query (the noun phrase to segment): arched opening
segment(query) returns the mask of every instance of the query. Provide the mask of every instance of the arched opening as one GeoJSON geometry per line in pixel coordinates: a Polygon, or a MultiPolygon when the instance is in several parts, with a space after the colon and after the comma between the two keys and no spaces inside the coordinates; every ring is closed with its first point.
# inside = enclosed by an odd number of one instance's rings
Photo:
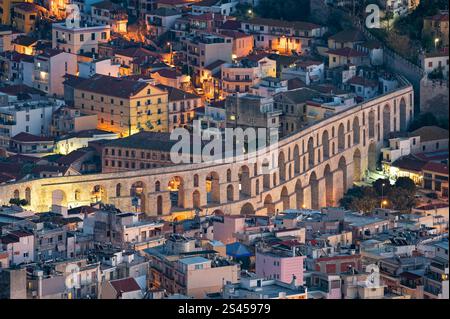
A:
{"type": "Polygon", "coordinates": [[[335,205],[334,200],[333,189],[334,191],[333,184],[333,175],[331,171],[330,165],[326,165],[324,172],[325,184],[326,199],[326,203],[327,207],[331,207],[335,205]]]}
{"type": "Polygon", "coordinates": [[[52,205],[59,206],[67,207],[67,198],[65,192],[61,190],[56,190],[52,192],[52,205]]]}
{"type": "Polygon", "coordinates": [[[184,182],[183,178],[179,177],[180,176],[176,176],[171,178],[168,184],[168,190],[170,191],[170,195],[171,205],[174,208],[185,208],[185,197],[184,182]]]}
{"type": "Polygon", "coordinates": [[[307,144],[309,162],[309,166],[310,168],[314,167],[315,163],[314,148],[314,141],[312,137],[310,137],[307,144]]]}
{"type": "Polygon", "coordinates": [[[297,144],[294,148],[293,157],[294,155],[294,169],[295,173],[300,173],[300,158],[299,147],[297,144]]]}
{"type": "Polygon", "coordinates": [[[78,188],[76,191],[75,189],[74,196],[75,201],[79,201],[81,198],[81,192],[78,188]]]}
{"type": "Polygon", "coordinates": [[[256,187],[255,191],[256,195],[259,195],[260,191],[260,181],[261,180],[257,179],[255,185],[255,189],[256,187]]]}
{"type": "Polygon", "coordinates": [[[194,174],[193,181],[193,186],[195,187],[199,187],[199,178],[198,174],[194,174]]]}
{"type": "Polygon", "coordinates": [[[362,177],[361,164],[361,153],[359,149],[356,149],[353,156],[353,180],[354,182],[358,182],[361,181],[362,177]]]}
{"type": "Polygon", "coordinates": [[[376,169],[377,159],[376,144],[373,142],[369,144],[368,153],[368,169],[371,171],[375,171],[376,169]]]}
{"type": "Polygon", "coordinates": [[[299,209],[300,209],[305,207],[304,202],[304,195],[302,185],[300,179],[298,179],[295,186],[296,202],[296,208],[299,209]]]}
{"type": "Polygon", "coordinates": [[[353,145],[356,145],[360,143],[360,131],[359,118],[357,117],[355,117],[353,121],[353,128],[352,126],[353,132],[353,145]]]}
{"type": "Polygon", "coordinates": [[[161,191],[161,185],[160,181],[156,181],[155,184],[155,192],[157,192],[161,191]]]}
{"type": "Polygon", "coordinates": [[[232,174],[231,169],[227,169],[227,181],[228,183],[232,181],[232,174]]]}
{"type": "Polygon", "coordinates": [[[275,208],[273,203],[272,198],[270,194],[269,194],[265,197],[264,202],[264,206],[266,209],[268,214],[273,214],[275,212],[275,208]]]}
{"type": "Polygon", "coordinates": [[[345,149],[345,129],[343,124],[341,123],[338,128],[338,151],[341,152],[345,149]]]}
{"type": "Polygon", "coordinates": [[[252,204],[251,203],[247,203],[243,205],[240,212],[240,215],[253,215],[255,212],[255,210],[252,204]]]}
{"type": "Polygon", "coordinates": [[[122,186],[119,182],[116,186],[116,190],[115,193],[116,197],[121,197],[121,192],[122,186]]]}
{"type": "Polygon", "coordinates": [[[346,162],[345,157],[342,156],[339,161],[338,166],[338,170],[339,168],[342,172],[343,176],[343,190],[344,194],[346,192],[348,187],[347,182],[347,166],[346,162]]]}
{"type": "Polygon", "coordinates": [[[239,186],[240,194],[247,196],[251,196],[251,185],[250,172],[248,166],[245,165],[240,168],[238,176],[239,176],[239,186]]]}
{"type": "Polygon", "coordinates": [[[323,159],[326,160],[330,157],[329,139],[329,136],[328,131],[325,130],[322,135],[322,141],[323,155],[323,159]]]}
{"type": "Polygon", "coordinates": [[[198,209],[201,207],[200,200],[200,192],[197,190],[195,190],[192,195],[193,208],[198,209]]]}
{"type": "Polygon", "coordinates": [[[288,191],[286,187],[283,187],[281,193],[281,200],[283,204],[283,211],[285,211],[290,208],[290,205],[288,191]]]}
{"type": "Polygon", "coordinates": [[[130,195],[134,204],[135,202],[137,205],[135,206],[136,210],[137,211],[141,212],[145,212],[146,210],[146,188],[144,183],[140,181],[136,181],[138,182],[133,183],[130,189],[130,195]]]}
{"type": "Polygon", "coordinates": [[[163,215],[163,199],[162,195],[158,195],[160,196],[157,196],[157,214],[158,216],[163,215]]]}
{"type": "Polygon", "coordinates": [[[279,169],[280,183],[284,182],[286,179],[286,166],[284,153],[281,151],[279,152],[278,161],[279,169]]]}
{"type": "Polygon", "coordinates": [[[15,189],[17,190],[14,190],[13,194],[13,198],[16,199],[20,199],[20,194],[19,190],[15,189]]]}
{"type": "Polygon", "coordinates": [[[227,186],[227,201],[230,202],[234,201],[234,189],[233,184],[232,186],[231,184],[227,186]]]}
{"type": "Polygon", "coordinates": [[[311,190],[311,208],[314,209],[319,209],[319,190],[317,177],[315,173],[316,172],[312,172],[310,176],[309,183],[311,190]]]}
{"type": "Polygon", "coordinates": [[[383,139],[388,139],[391,131],[391,122],[390,107],[387,103],[384,107],[383,112],[383,139]]]}
{"type": "Polygon", "coordinates": [[[400,102],[400,131],[406,131],[408,123],[407,122],[407,108],[406,103],[404,98],[402,98],[400,102]]]}
{"type": "Polygon", "coordinates": [[[218,173],[214,172],[211,172],[211,173],[207,175],[206,180],[207,204],[208,203],[219,203],[220,201],[220,181],[218,173]]]}
{"type": "Polygon", "coordinates": [[[105,203],[107,203],[107,194],[106,190],[103,186],[99,185],[95,185],[92,190],[91,193],[91,202],[94,203],[100,202],[105,203]]]}
{"type": "Polygon", "coordinates": [[[270,173],[269,160],[265,159],[262,165],[263,173],[263,187],[269,189],[270,187],[270,173]]]}
{"type": "Polygon", "coordinates": [[[25,190],[25,200],[26,200],[28,204],[31,204],[31,190],[28,186],[25,190]]]}

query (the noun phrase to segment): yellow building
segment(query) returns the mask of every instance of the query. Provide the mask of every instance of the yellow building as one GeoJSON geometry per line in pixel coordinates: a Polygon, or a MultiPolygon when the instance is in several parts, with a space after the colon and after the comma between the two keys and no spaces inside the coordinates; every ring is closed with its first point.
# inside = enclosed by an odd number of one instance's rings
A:
{"type": "Polygon", "coordinates": [[[85,114],[97,114],[98,119],[97,126],[98,129],[119,133],[122,137],[134,134],[141,131],[168,132],[168,93],[144,81],[136,81],[100,75],[93,78],[85,80],[74,87],[74,100],[75,108],[82,110],[85,114]]]}
{"type": "Polygon", "coordinates": [[[47,10],[39,5],[33,3],[21,2],[23,3],[13,4],[13,14],[12,25],[20,31],[26,33],[28,33],[35,30],[36,23],[39,17],[46,14],[47,10]]]}
{"type": "Polygon", "coordinates": [[[16,3],[30,2],[31,4],[34,0],[0,0],[0,24],[4,24],[9,25],[11,24],[11,13],[12,5],[16,3]]]}

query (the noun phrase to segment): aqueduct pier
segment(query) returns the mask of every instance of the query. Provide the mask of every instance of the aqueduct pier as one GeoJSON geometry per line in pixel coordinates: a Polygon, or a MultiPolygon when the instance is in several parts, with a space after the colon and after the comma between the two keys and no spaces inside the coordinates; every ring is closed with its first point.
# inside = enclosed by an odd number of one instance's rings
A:
{"type": "Polygon", "coordinates": [[[68,207],[75,207],[99,201],[114,205],[124,211],[135,211],[132,201],[137,195],[140,199],[140,210],[150,216],[167,215],[177,211],[191,211],[199,207],[203,213],[210,214],[218,210],[226,214],[266,214],[290,208],[317,208],[336,205],[345,192],[354,182],[359,181],[368,169],[374,170],[380,150],[390,132],[405,131],[409,122],[413,118],[414,102],[413,87],[401,77],[401,87],[396,90],[364,102],[311,125],[302,130],[279,141],[278,156],[278,167],[271,170],[269,174],[261,174],[259,165],[265,165],[260,161],[253,163],[247,161],[219,164],[190,164],[125,172],[48,178],[17,182],[0,185],[0,204],[7,204],[11,198],[25,198],[29,203],[28,209],[40,212],[49,211],[53,204],[68,207]],[[174,201],[168,186],[173,184],[174,180],[178,186],[178,198],[174,201]]]}

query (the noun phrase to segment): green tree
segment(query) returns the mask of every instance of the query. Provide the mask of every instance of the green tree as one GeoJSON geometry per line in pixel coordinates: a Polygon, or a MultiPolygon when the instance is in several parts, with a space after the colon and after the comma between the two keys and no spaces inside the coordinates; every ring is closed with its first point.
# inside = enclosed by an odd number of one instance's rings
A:
{"type": "Polygon", "coordinates": [[[372,185],[375,190],[376,194],[379,196],[386,196],[390,193],[392,186],[390,183],[389,179],[376,179],[378,180],[374,181],[372,185]]]}
{"type": "Polygon", "coordinates": [[[421,114],[411,122],[408,131],[411,132],[415,130],[424,126],[437,126],[440,124],[435,115],[431,113],[427,112],[421,114]]]}
{"type": "Polygon", "coordinates": [[[413,193],[412,193],[406,189],[402,188],[395,188],[389,195],[388,197],[391,204],[393,208],[402,211],[410,211],[412,207],[416,206],[416,200],[413,193]]]}
{"type": "Polygon", "coordinates": [[[15,205],[20,206],[24,206],[28,205],[28,204],[27,200],[23,199],[15,198],[11,198],[9,201],[9,203],[15,205]]]}
{"type": "Polygon", "coordinates": [[[408,191],[413,194],[415,194],[416,190],[416,186],[413,180],[408,177],[398,177],[395,183],[395,188],[399,188],[404,189],[408,191]]]}

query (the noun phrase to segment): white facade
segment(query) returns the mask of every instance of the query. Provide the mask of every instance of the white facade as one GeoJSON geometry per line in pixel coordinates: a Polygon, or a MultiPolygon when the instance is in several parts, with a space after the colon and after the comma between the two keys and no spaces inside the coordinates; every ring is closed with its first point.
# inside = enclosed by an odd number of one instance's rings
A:
{"type": "Polygon", "coordinates": [[[441,68],[444,78],[447,79],[449,78],[449,58],[448,54],[446,55],[432,56],[424,57],[423,59],[422,66],[426,74],[429,74],[435,70],[441,68]]]}
{"type": "Polygon", "coordinates": [[[88,62],[78,62],[79,76],[83,78],[89,78],[97,74],[115,77],[119,77],[120,73],[120,63],[114,63],[111,59],[107,58],[109,59],[105,59],[88,62]]]}
{"type": "Polygon", "coordinates": [[[283,69],[281,74],[281,78],[287,80],[295,78],[300,78],[306,85],[310,85],[312,83],[319,83],[323,82],[324,76],[324,63],[316,63],[318,64],[310,63],[305,64],[301,64],[288,68],[283,69]]]}
{"type": "Polygon", "coordinates": [[[225,16],[228,16],[235,11],[236,5],[240,2],[236,0],[217,0],[218,5],[208,6],[195,5],[195,3],[192,7],[192,14],[196,15],[200,15],[206,13],[214,13],[221,14],[225,16]]]}

